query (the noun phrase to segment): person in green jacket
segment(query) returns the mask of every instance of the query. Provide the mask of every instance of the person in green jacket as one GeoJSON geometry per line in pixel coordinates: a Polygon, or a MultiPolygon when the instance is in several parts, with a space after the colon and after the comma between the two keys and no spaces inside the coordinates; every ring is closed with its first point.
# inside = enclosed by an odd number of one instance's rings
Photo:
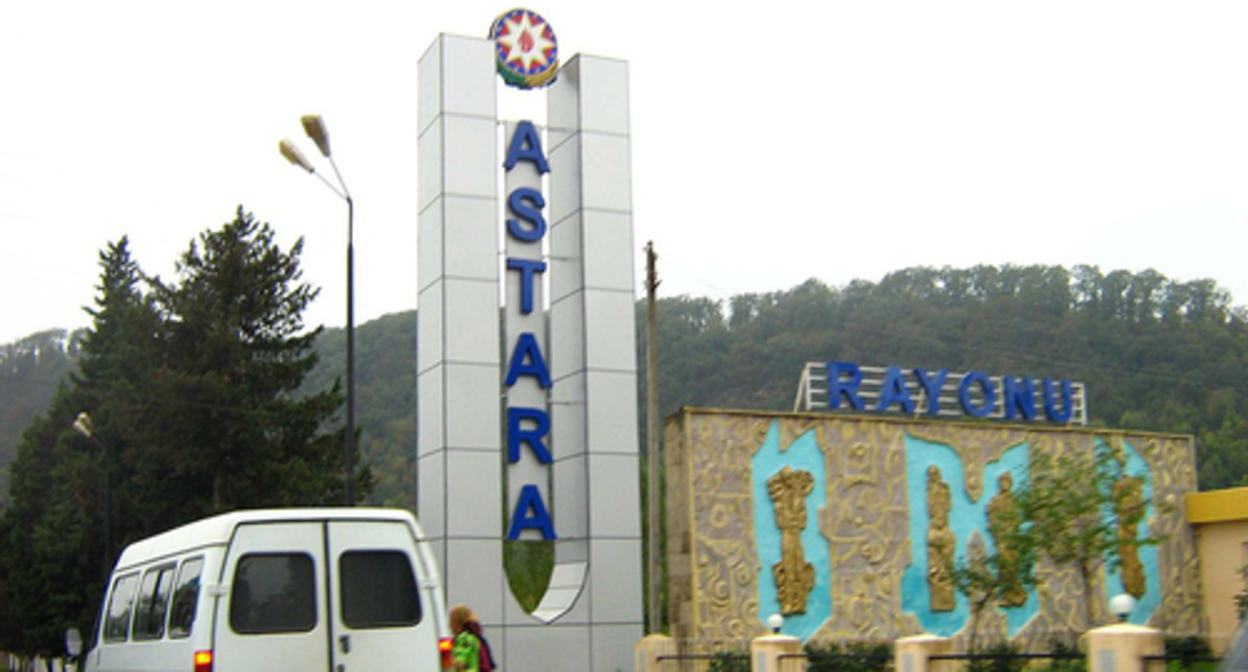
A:
{"type": "Polygon", "coordinates": [[[469,624],[477,621],[476,615],[465,605],[460,604],[452,608],[449,615],[453,636],[452,659],[455,669],[466,672],[480,672],[480,640],[470,629],[469,624]]]}

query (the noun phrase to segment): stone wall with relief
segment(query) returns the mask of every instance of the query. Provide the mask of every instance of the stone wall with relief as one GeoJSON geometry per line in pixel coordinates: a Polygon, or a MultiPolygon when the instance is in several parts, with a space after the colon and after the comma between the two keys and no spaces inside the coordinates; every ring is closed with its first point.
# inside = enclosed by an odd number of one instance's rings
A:
{"type": "MultiPolygon", "coordinates": [[[[765,619],[776,612],[785,615],[784,632],[808,641],[885,640],[922,632],[964,638],[971,620],[966,598],[952,589],[949,573],[974,548],[994,545],[992,531],[1006,529],[1014,513],[1011,489],[1024,482],[1033,455],[1091,453],[1102,445],[1113,448],[1125,468],[1121,486],[1149,505],[1138,536],[1163,537],[1161,544],[1140,547],[1119,566],[1101,571],[1094,608],[1103,619],[1108,597],[1126,591],[1138,596],[1130,622],[1153,625],[1175,635],[1202,632],[1196,551],[1183,509],[1183,494],[1196,490],[1193,440],[1186,436],[1033,426],[912,420],[883,417],[685,409],[665,422],[668,602],[673,636],[680,639],[743,639],[766,632],[765,619]]],[[[1041,562],[1036,587],[1014,586],[1006,599],[992,606],[979,624],[979,636],[1045,642],[1049,635],[1081,630],[1084,606],[1075,571],[1041,562]]]]}

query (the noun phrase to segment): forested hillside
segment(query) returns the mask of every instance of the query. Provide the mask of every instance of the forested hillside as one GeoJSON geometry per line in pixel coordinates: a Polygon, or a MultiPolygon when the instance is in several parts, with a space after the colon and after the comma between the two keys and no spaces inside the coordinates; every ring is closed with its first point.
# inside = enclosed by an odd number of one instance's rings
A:
{"type": "MultiPolygon", "coordinates": [[[[356,342],[356,422],[359,433],[358,449],[361,464],[371,464],[377,481],[370,502],[379,505],[414,508],[416,481],[415,463],[416,435],[415,398],[416,312],[409,311],[385,316],[357,327],[356,342]]],[[[337,379],[345,386],[345,330],[326,330],[316,346],[321,362],[304,381],[303,390],[325,389],[337,379]]]]}
{"type": "MultiPolygon", "coordinates": [[[[866,365],[892,365],[1072,379],[1087,383],[1091,419],[1096,426],[1190,433],[1197,436],[1201,489],[1248,484],[1248,317],[1213,280],[1174,281],[1155,271],[1103,273],[1094,267],[980,266],[968,269],[914,267],[892,273],[878,282],[858,281],[836,289],[813,279],[789,290],[736,296],[724,301],[686,296],[661,298],[658,306],[661,413],[666,416],[684,405],[790,411],[802,367],[809,361],[844,360],[866,365]]],[[[415,488],[415,311],[390,315],[357,327],[357,420],[362,460],[371,464],[378,481],[371,500],[377,504],[412,506],[415,488]]],[[[17,432],[51,395],[54,379],[68,369],[72,348],[61,347],[61,356],[30,359],[28,344],[0,361],[0,459],[10,454],[17,432]]],[[[328,329],[317,343],[322,362],[305,382],[304,389],[322,389],[344,371],[344,332],[328,329]]],[[[639,371],[644,371],[644,302],[637,303],[639,371]]]]}
{"type": "Polygon", "coordinates": [[[910,268],[890,274],[877,283],[857,281],[844,288],[831,288],[813,280],[787,291],[737,296],[725,303],[684,296],[660,302],[659,351],[661,406],[665,415],[684,405],[790,410],[802,366],[808,361],[842,360],[867,365],[889,365],[1073,379],[1087,383],[1091,420],[1095,426],[1192,433],[1198,437],[1199,481],[1203,490],[1248,483],[1248,337],[1243,309],[1232,309],[1230,296],[1212,281],[1173,282],[1155,271],[1102,273],[1096,267],[980,266],[969,269],[910,268]]]}
{"type": "Polygon", "coordinates": [[[22,431],[36,415],[46,409],[59,383],[74,366],[83,331],[69,332],[57,329],[34,334],[15,343],[0,346],[0,493],[6,491],[8,468],[22,431]]]}

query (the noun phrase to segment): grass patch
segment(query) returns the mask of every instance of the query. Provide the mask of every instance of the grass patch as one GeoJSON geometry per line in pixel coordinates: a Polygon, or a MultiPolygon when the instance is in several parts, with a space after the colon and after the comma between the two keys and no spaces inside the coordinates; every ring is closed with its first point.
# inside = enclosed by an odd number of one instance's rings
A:
{"type": "Polygon", "coordinates": [[[503,545],[504,566],[511,592],[526,613],[532,613],[537,607],[548,588],[554,566],[554,541],[507,540],[503,545]]]}

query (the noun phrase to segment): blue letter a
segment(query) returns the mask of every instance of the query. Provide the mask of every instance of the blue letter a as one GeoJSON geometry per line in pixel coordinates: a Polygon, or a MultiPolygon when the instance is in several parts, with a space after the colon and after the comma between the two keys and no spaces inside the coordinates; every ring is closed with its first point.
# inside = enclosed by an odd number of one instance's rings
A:
{"type": "Polygon", "coordinates": [[[513,515],[512,522],[507,536],[507,540],[517,540],[524,529],[535,529],[540,531],[544,540],[553,541],[556,537],[552,521],[542,499],[540,492],[534,484],[527,484],[522,487],[513,515]]]}
{"type": "Polygon", "coordinates": [[[527,160],[532,162],[541,175],[550,172],[548,164],[543,152],[540,136],[531,121],[524,120],[518,123],[510,142],[504,165],[505,170],[510,170],[521,160],[527,160]]]}

